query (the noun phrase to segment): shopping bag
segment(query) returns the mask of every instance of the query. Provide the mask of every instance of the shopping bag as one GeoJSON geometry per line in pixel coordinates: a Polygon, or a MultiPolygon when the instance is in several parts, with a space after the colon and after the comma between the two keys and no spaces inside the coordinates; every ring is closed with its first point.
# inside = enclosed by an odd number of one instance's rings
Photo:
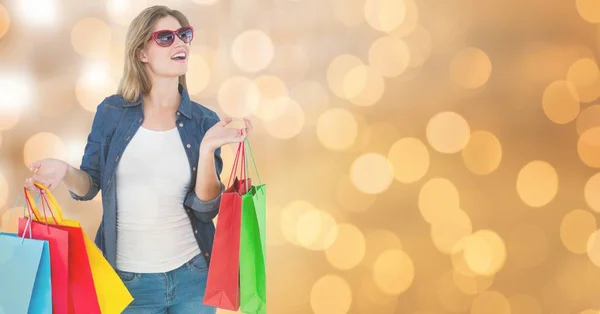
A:
{"type": "Polygon", "coordinates": [[[40,223],[23,217],[18,220],[18,235],[22,236],[27,233],[27,225],[30,225],[33,240],[34,239],[48,241],[49,245],[51,277],[52,287],[52,305],[53,313],[58,314],[66,314],[69,310],[69,304],[68,300],[69,292],[68,288],[69,268],[68,258],[69,250],[69,232],[45,223],[40,223]]]}
{"type": "MultiPolygon", "coordinates": [[[[261,226],[264,228],[266,224],[266,217],[265,186],[261,183],[257,186],[252,186],[247,193],[242,196],[242,213],[240,255],[240,281],[241,311],[245,313],[266,313],[266,269],[264,240],[266,236],[264,230],[261,230],[261,226]]],[[[256,166],[248,142],[246,142],[246,147],[250,151],[250,155],[256,169],[256,166]]],[[[257,177],[260,183],[260,178],[256,170],[257,177]]]]}
{"type": "Polygon", "coordinates": [[[239,274],[240,237],[242,196],[250,186],[250,181],[244,177],[242,170],[242,181],[235,177],[232,185],[231,180],[235,175],[238,163],[243,163],[243,147],[240,143],[227,189],[222,193],[219,211],[219,218],[217,223],[213,245],[211,262],[208,271],[207,282],[203,304],[219,308],[233,311],[237,311],[240,305],[239,274]]]}
{"type": "MultiPolygon", "coordinates": [[[[116,272],[105,258],[100,250],[95,244],[83,231],[81,225],[78,220],[66,219],[63,215],[61,207],[50,191],[46,187],[39,183],[34,183],[40,191],[42,203],[52,209],[58,227],[64,230],[78,234],[78,239],[81,239],[78,247],[83,247],[88,261],[88,265],[91,271],[92,281],[95,293],[89,297],[94,297],[95,301],[89,301],[98,305],[98,312],[105,314],[121,313],[134,299],[116,272]]],[[[38,209],[34,207],[36,212],[38,209]]],[[[87,314],[91,312],[83,312],[87,314]]]]}
{"type": "MultiPolygon", "coordinates": [[[[98,302],[88,256],[81,228],[70,227],[59,224],[53,224],[52,226],[68,233],[68,244],[69,248],[68,255],[68,290],[69,314],[80,313],[101,314],[98,302]]],[[[42,216],[29,192],[25,189],[25,195],[28,205],[31,209],[33,215],[31,218],[38,222],[47,220],[42,216]]],[[[46,221],[55,223],[60,222],[60,214],[56,209],[52,208],[54,216],[46,221]]],[[[46,198],[42,192],[41,197],[42,206],[48,206],[46,198]]]]}
{"type": "Polygon", "coordinates": [[[1,233],[2,227],[0,227],[0,312],[5,313],[42,314],[52,314],[52,293],[49,246],[49,241],[32,239],[29,230],[22,236],[11,233],[1,233]]]}

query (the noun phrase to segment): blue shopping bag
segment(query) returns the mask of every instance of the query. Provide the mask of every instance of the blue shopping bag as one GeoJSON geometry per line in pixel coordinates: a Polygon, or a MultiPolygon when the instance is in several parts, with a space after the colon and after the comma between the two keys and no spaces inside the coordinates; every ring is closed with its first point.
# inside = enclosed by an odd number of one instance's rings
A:
{"type": "Polygon", "coordinates": [[[0,313],[23,314],[52,314],[52,294],[49,247],[48,241],[28,238],[28,225],[22,237],[12,233],[2,233],[0,227],[0,313]]]}

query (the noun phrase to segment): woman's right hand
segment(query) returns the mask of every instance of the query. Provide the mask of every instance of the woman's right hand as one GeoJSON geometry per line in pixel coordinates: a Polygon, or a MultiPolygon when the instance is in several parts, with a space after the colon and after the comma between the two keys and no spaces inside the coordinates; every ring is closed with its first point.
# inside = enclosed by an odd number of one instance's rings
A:
{"type": "Polygon", "coordinates": [[[39,160],[31,164],[29,168],[33,172],[33,176],[25,180],[24,186],[30,191],[36,193],[38,190],[33,183],[37,182],[41,183],[44,185],[51,191],[64,179],[67,173],[69,166],[65,161],[50,158],[48,159],[39,160]]]}

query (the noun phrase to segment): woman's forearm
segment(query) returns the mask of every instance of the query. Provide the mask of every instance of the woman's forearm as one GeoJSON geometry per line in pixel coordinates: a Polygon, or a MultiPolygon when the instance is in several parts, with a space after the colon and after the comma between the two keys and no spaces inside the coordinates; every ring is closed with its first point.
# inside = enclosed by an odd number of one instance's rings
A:
{"type": "Polygon", "coordinates": [[[196,196],[202,201],[209,201],[217,197],[221,192],[221,184],[217,175],[215,166],[214,155],[214,151],[200,149],[197,170],[195,189],[196,196]]]}
{"type": "Polygon", "coordinates": [[[64,179],[63,180],[68,189],[74,193],[79,196],[83,196],[87,195],[90,190],[91,186],[90,178],[88,174],[84,171],[75,168],[69,165],[64,179]]]}

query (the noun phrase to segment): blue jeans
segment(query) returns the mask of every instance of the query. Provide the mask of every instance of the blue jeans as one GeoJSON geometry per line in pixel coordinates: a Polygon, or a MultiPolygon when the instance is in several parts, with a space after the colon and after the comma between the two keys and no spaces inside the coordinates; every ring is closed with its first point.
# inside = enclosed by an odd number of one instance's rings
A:
{"type": "Polygon", "coordinates": [[[132,295],[134,300],[122,314],[216,314],[216,308],[203,305],[203,300],[206,286],[208,270],[206,262],[202,255],[199,254],[188,262],[176,269],[165,273],[135,273],[116,270],[118,274],[132,295]]]}

